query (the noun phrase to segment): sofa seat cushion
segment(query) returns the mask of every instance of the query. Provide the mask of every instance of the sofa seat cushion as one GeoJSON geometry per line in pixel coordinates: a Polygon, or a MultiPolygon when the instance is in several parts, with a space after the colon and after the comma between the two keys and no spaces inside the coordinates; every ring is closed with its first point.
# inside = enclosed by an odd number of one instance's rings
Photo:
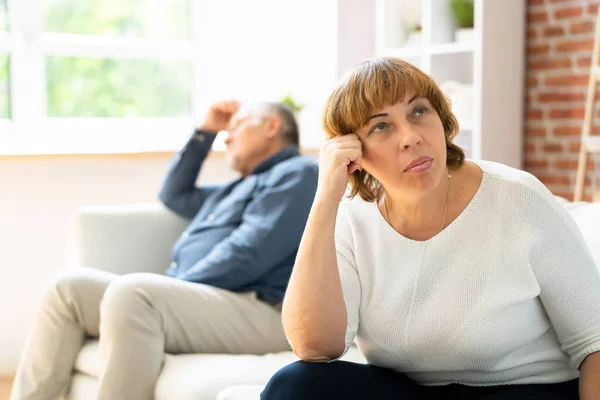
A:
{"type": "Polygon", "coordinates": [[[597,266],[600,268],[600,202],[589,203],[583,202],[576,202],[568,204],[567,208],[577,224],[593,256],[597,266]]]}
{"type": "MultiPolygon", "coordinates": [[[[186,399],[215,399],[219,393],[230,386],[241,385],[265,385],[275,372],[286,365],[299,359],[290,351],[261,355],[198,354],[166,355],[164,365],[156,385],[155,394],[156,400],[186,399]]],[[[76,361],[76,369],[78,373],[97,378],[99,370],[98,340],[88,340],[80,352],[76,361]]],[[[354,346],[342,359],[349,361],[364,362],[364,358],[354,346]]]]}

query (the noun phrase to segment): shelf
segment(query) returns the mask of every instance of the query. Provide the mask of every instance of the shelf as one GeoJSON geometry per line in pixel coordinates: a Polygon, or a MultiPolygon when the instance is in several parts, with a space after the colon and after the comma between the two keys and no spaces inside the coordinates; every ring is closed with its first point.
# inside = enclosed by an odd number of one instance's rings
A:
{"type": "Polygon", "coordinates": [[[429,49],[429,53],[434,55],[451,54],[464,53],[473,52],[475,47],[473,42],[454,42],[452,43],[446,43],[431,45],[429,49]]]}
{"type": "Polygon", "coordinates": [[[600,152],[600,137],[598,136],[589,136],[583,138],[584,143],[589,152],[600,152]]]}
{"type": "Polygon", "coordinates": [[[474,50],[474,43],[470,42],[456,42],[452,43],[448,43],[436,44],[428,46],[412,47],[392,48],[384,49],[382,52],[383,55],[401,58],[419,57],[425,55],[440,55],[457,54],[473,52],[474,50]]]}

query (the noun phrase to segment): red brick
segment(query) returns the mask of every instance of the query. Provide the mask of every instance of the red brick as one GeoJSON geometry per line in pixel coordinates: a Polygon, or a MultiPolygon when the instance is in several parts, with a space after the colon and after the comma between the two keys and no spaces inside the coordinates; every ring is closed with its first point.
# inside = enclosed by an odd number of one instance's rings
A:
{"type": "Polygon", "coordinates": [[[527,22],[529,23],[540,22],[544,22],[548,20],[548,13],[545,11],[532,11],[527,13],[527,22]]]}
{"type": "Polygon", "coordinates": [[[564,170],[576,170],[578,167],[578,162],[579,161],[575,160],[559,159],[561,160],[556,160],[555,163],[556,168],[564,170]]]}
{"type": "Polygon", "coordinates": [[[529,44],[527,49],[527,53],[530,55],[534,54],[535,55],[544,54],[548,54],[550,48],[549,44],[539,44],[537,45],[529,44]]]}
{"type": "Polygon", "coordinates": [[[582,93],[566,93],[548,92],[546,93],[540,93],[538,96],[538,101],[545,103],[552,102],[563,102],[578,101],[582,101],[585,99],[585,95],[582,93]]]}
{"type": "MultiPolygon", "coordinates": [[[[571,159],[560,159],[556,160],[555,165],[557,168],[565,170],[577,170],[579,165],[578,158],[573,158],[571,159]]],[[[595,166],[591,159],[588,156],[588,161],[585,169],[589,172],[595,171],[595,166]]]]}
{"type": "Polygon", "coordinates": [[[560,184],[567,185],[571,184],[571,180],[568,176],[548,175],[539,175],[538,178],[543,183],[547,185],[550,184],[560,184]]]}
{"type": "Polygon", "coordinates": [[[589,79],[589,75],[578,75],[573,74],[569,75],[550,76],[545,79],[546,85],[551,86],[586,86],[589,79]]]}
{"type": "Polygon", "coordinates": [[[579,16],[583,14],[583,7],[581,6],[571,6],[567,7],[561,8],[555,10],[554,13],[555,18],[559,19],[563,19],[573,17],[579,16]]]}
{"type": "Polygon", "coordinates": [[[568,146],[568,150],[571,152],[579,152],[581,142],[579,141],[573,141],[575,142],[570,142],[568,146]]]}
{"type": "Polygon", "coordinates": [[[547,160],[527,160],[525,164],[525,168],[526,170],[535,169],[543,169],[547,168],[549,164],[547,160]]]}
{"type": "Polygon", "coordinates": [[[594,23],[591,21],[582,21],[584,22],[571,23],[570,26],[570,32],[574,34],[581,33],[586,33],[593,32],[594,30],[594,23]]]}
{"type": "Polygon", "coordinates": [[[535,39],[537,36],[537,31],[534,29],[532,28],[527,30],[527,39],[532,40],[530,39],[535,39]]]}
{"type": "Polygon", "coordinates": [[[584,116],[584,108],[571,108],[569,109],[555,109],[551,110],[549,115],[551,119],[582,119],[584,116]]]}
{"type": "Polygon", "coordinates": [[[565,31],[563,27],[559,26],[551,26],[544,28],[543,33],[544,37],[548,37],[559,36],[564,35],[565,31]]]}
{"type": "Polygon", "coordinates": [[[527,111],[527,119],[536,120],[541,120],[543,116],[543,114],[542,110],[536,109],[530,109],[528,110],[527,111]]]}
{"type": "Polygon", "coordinates": [[[532,76],[527,76],[527,87],[530,87],[537,86],[539,82],[537,78],[538,77],[532,76]]]}
{"type": "Polygon", "coordinates": [[[580,57],[577,62],[577,65],[580,67],[590,67],[591,63],[591,57],[585,56],[584,57],[580,57]]]}
{"type": "Polygon", "coordinates": [[[546,0],[528,0],[527,5],[529,7],[537,5],[541,5],[545,3],[543,2],[546,0]]]}
{"type": "Polygon", "coordinates": [[[545,137],[546,135],[546,129],[542,127],[531,127],[526,129],[526,136],[529,137],[545,137]]]}
{"type": "Polygon", "coordinates": [[[525,151],[528,153],[535,153],[536,151],[536,147],[534,143],[527,143],[525,147],[525,151]]]}
{"type": "Polygon", "coordinates": [[[543,149],[545,152],[554,153],[559,153],[563,151],[563,147],[562,144],[558,143],[546,143],[543,145],[543,149]]]}
{"type": "Polygon", "coordinates": [[[567,41],[561,42],[556,45],[556,52],[563,52],[586,51],[593,51],[594,39],[588,40],[581,40],[567,41]]]}
{"type": "Polygon", "coordinates": [[[596,16],[598,12],[599,4],[591,4],[589,5],[588,6],[588,10],[587,8],[588,14],[596,16]]]}
{"type": "Polygon", "coordinates": [[[554,136],[577,136],[581,135],[581,131],[582,131],[581,127],[577,126],[562,126],[558,127],[555,127],[552,132],[554,136]]]}
{"type": "Polygon", "coordinates": [[[532,70],[553,69],[567,68],[571,68],[572,64],[571,60],[568,58],[556,58],[552,59],[548,59],[530,60],[528,63],[528,69],[532,70]]]}

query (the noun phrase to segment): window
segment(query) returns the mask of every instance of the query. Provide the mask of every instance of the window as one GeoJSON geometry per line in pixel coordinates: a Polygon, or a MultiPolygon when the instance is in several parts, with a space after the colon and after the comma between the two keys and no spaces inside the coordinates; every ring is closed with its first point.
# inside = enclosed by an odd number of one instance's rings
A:
{"type": "Polygon", "coordinates": [[[303,136],[303,145],[318,145],[322,137],[320,126],[321,106],[336,77],[337,45],[336,2],[282,0],[34,0],[0,0],[0,153],[128,152],[178,150],[210,103],[233,96],[243,101],[275,100],[291,93],[298,102],[308,104],[300,117],[301,129],[313,136],[303,136]]]}
{"type": "MultiPolygon", "coordinates": [[[[190,62],[155,60],[151,50],[147,59],[136,59],[48,56],[45,61],[47,104],[47,116],[63,118],[96,118],[151,117],[155,118],[188,117],[190,112],[191,68],[190,62]]],[[[145,0],[141,1],[125,0],[44,0],[44,31],[50,33],[105,36],[109,37],[165,40],[186,40],[190,39],[189,26],[189,0],[145,0]]],[[[92,41],[79,36],[79,42],[83,45],[92,41]]],[[[53,38],[60,40],[61,36],[53,38]]]]}
{"type": "Polygon", "coordinates": [[[46,62],[47,90],[47,117],[159,117],[185,117],[189,115],[190,95],[190,65],[185,63],[144,60],[128,60],[100,59],[77,57],[47,57],[46,62]]]}
{"type": "MultiPolygon", "coordinates": [[[[1,44],[0,45],[0,119],[5,119],[10,117],[10,96],[9,83],[10,59],[8,53],[8,47],[3,48],[1,44]]],[[[7,7],[6,0],[0,0],[0,43],[1,43],[6,43],[7,39],[8,21],[7,16],[7,7]]]]}
{"type": "Polygon", "coordinates": [[[48,0],[44,0],[44,31],[48,32],[90,35],[103,35],[110,36],[173,40],[187,40],[190,36],[190,0],[48,0]]]}

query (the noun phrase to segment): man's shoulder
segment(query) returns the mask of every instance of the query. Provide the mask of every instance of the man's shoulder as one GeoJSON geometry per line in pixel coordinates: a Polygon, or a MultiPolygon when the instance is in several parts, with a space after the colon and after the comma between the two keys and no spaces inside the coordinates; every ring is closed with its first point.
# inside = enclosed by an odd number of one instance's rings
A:
{"type": "Polygon", "coordinates": [[[304,177],[311,180],[316,179],[318,175],[318,165],[315,159],[309,156],[303,155],[298,155],[279,162],[263,174],[269,181],[280,179],[282,177],[291,177],[293,176],[304,177]]]}

